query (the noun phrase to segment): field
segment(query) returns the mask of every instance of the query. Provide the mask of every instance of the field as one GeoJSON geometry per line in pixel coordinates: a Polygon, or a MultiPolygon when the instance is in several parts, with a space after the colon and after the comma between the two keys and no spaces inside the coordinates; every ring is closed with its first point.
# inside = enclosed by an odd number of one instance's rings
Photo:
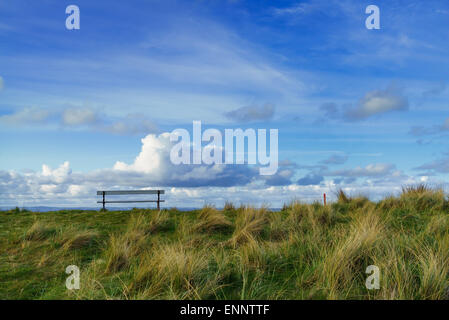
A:
{"type": "Polygon", "coordinates": [[[229,202],[222,211],[209,206],[197,211],[183,212],[172,209],[162,211],[138,209],[127,211],[66,211],[35,213],[17,209],[0,212],[0,299],[449,299],[449,201],[441,190],[433,190],[423,186],[405,188],[400,196],[387,198],[375,203],[363,197],[349,197],[342,192],[338,193],[338,201],[327,205],[293,202],[287,205],[279,212],[271,212],[266,208],[236,207],[229,202]],[[81,275],[79,290],[68,290],[65,285],[68,276],[65,272],[67,265],[78,265],[81,275]],[[378,266],[380,271],[380,289],[371,291],[366,288],[366,268],[370,265],[378,266]]]}

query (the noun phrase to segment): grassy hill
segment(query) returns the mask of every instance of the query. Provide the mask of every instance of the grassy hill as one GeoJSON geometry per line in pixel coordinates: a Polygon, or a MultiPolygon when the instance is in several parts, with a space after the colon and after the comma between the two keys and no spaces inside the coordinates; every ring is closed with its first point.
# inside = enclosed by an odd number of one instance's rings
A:
{"type": "Polygon", "coordinates": [[[211,207],[189,212],[181,212],[174,209],[161,211],[136,209],[129,211],[113,211],[103,212],[78,210],[38,213],[16,210],[0,212],[0,299],[449,299],[449,203],[442,191],[419,186],[405,189],[401,196],[387,198],[374,204],[364,197],[350,198],[341,192],[337,202],[328,205],[292,203],[279,212],[247,207],[236,208],[230,203],[222,211],[211,207]],[[68,265],[77,265],[81,271],[80,290],[67,290],[65,286],[66,275],[65,270],[68,265]],[[365,287],[366,269],[371,264],[380,268],[380,290],[369,290],[365,287]]]}

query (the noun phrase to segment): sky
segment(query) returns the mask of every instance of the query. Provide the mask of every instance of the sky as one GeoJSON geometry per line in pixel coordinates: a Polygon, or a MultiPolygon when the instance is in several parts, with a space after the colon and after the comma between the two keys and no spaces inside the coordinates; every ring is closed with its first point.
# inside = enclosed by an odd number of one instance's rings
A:
{"type": "Polygon", "coordinates": [[[360,0],[248,1],[242,0],[162,1],[140,0],[125,1],[49,0],[31,1],[0,1],[0,206],[96,206],[96,190],[146,189],[165,188],[166,207],[200,207],[207,203],[221,207],[225,201],[244,204],[278,207],[293,200],[320,201],[324,192],[331,201],[340,187],[351,195],[363,195],[375,200],[400,193],[401,186],[422,183],[446,189],[449,170],[449,78],[449,5],[448,1],[360,0]],[[170,132],[179,128],[192,132],[192,121],[201,121],[203,129],[278,129],[278,171],[272,176],[260,176],[257,166],[245,164],[209,165],[175,165],[170,160],[170,132]],[[74,4],[80,9],[80,30],[66,29],[66,8],[74,4]],[[380,10],[380,29],[366,29],[367,5],[377,5],[380,10]]]}

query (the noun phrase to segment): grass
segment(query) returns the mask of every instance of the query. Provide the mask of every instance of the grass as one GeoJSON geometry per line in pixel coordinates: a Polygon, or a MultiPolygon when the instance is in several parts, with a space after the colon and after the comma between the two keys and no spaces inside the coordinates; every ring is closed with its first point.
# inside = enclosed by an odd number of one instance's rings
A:
{"type": "MultiPolygon", "coordinates": [[[[226,215],[222,213],[213,207],[209,206],[205,206],[198,215],[198,223],[194,227],[194,231],[199,232],[212,232],[229,229],[232,224],[226,216],[226,215]]],[[[228,208],[224,210],[229,210],[228,208]]]]}
{"type": "Polygon", "coordinates": [[[210,206],[192,211],[134,209],[130,211],[83,211],[79,210],[39,213],[18,210],[0,211],[0,299],[449,299],[449,212],[448,200],[442,191],[425,186],[405,187],[401,195],[374,203],[363,197],[350,197],[342,191],[338,191],[338,201],[324,206],[318,203],[306,204],[296,201],[284,206],[280,212],[272,212],[266,208],[238,207],[229,202],[222,211],[210,206]],[[69,291],[65,287],[65,268],[69,265],[78,265],[81,271],[80,290],[69,291]],[[380,290],[369,290],[365,287],[366,267],[374,264],[380,269],[380,290]]]}

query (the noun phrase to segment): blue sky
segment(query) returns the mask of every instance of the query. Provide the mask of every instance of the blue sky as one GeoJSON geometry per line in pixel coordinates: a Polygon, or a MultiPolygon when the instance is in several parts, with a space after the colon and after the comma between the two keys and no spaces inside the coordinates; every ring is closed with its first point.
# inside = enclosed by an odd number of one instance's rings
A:
{"type": "Polygon", "coordinates": [[[374,199],[399,192],[402,185],[423,182],[445,187],[449,169],[448,139],[449,127],[449,3],[445,1],[336,1],[331,0],[285,1],[154,1],[134,0],[130,2],[102,1],[18,1],[0,2],[0,200],[3,205],[72,205],[94,206],[96,189],[164,187],[167,191],[167,205],[186,207],[212,203],[220,206],[226,201],[278,206],[293,199],[311,201],[320,199],[324,191],[331,195],[340,187],[352,194],[364,194],[374,199]],[[279,170],[274,177],[261,177],[250,165],[174,167],[167,159],[169,148],[165,134],[177,128],[191,129],[193,120],[201,120],[204,128],[252,128],[279,129],[279,170]],[[79,6],[81,14],[81,30],[67,30],[65,8],[71,4],[79,6]],[[380,7],[381,30],[367,30],[365,8],[371,3],[380,7]]]}

